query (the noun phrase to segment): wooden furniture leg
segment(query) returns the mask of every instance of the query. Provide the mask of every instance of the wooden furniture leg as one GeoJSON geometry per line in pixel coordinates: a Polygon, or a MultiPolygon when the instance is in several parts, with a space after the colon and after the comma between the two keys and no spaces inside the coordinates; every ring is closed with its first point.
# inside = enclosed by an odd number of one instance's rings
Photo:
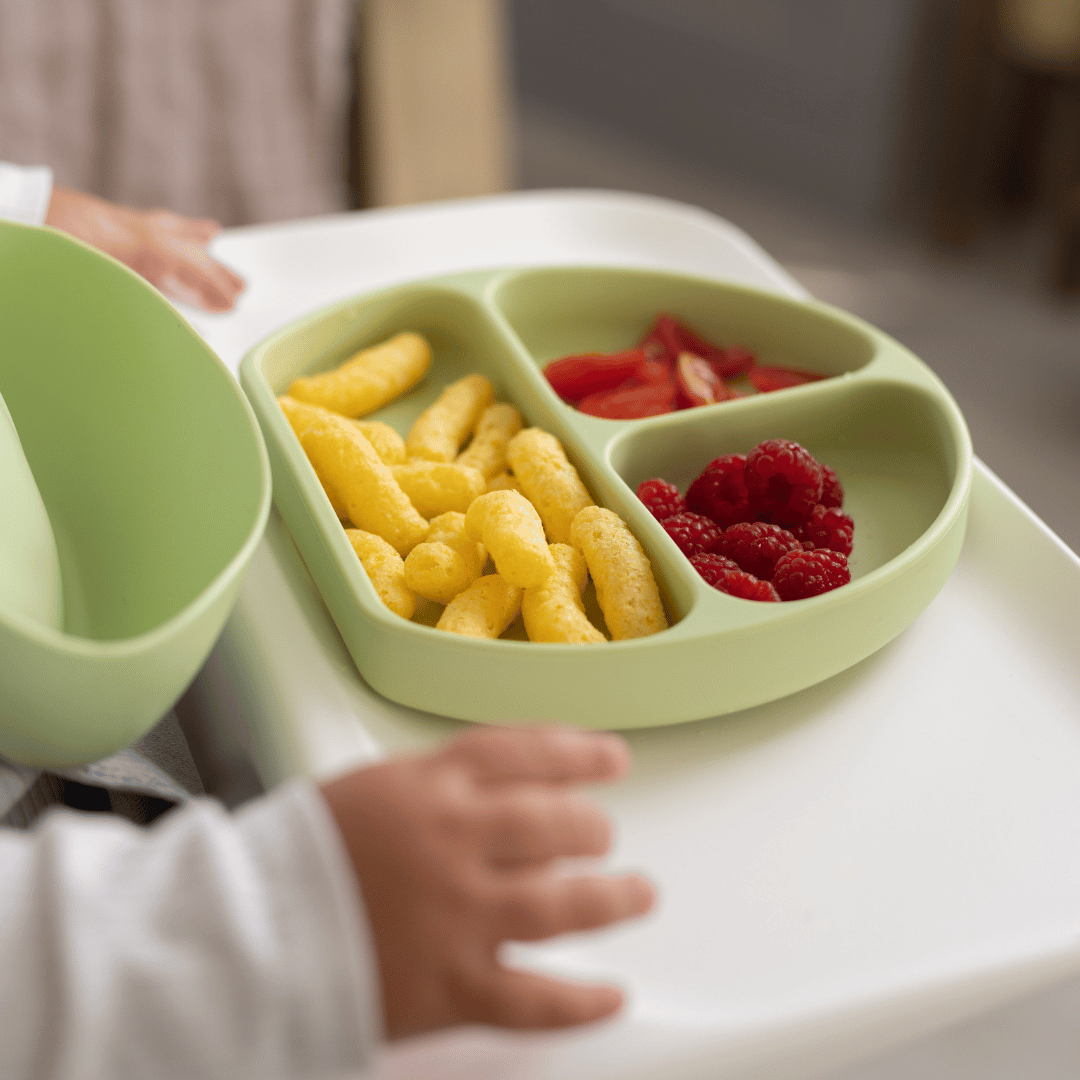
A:
{"type": "Polygon", "coordinates": [[[512,187],[512,113],[507,19],[502,0],[367,0],[359,6],[357,45],[359,77],[359,150],[362,162],[363,205],[386,206],[493,193],[512,187]]]}
{"type": "Polygon", "coordinates": [[[1053,268],[1053,283],[1058,290],[1066,294],[1080,295],[1080,81],[1071,80],[1062,87],[1066,94],[1067,124],[1069,135],[1066,159],[1064,163],[1065,181],[1058,195],[1055,210],[1055,244],[1053,268]]]}
{"type": "Polygon", "coordinates": [[[933,233],[939,240],[952,246],[968,246],[974,241],[982,211],[985,173],[984,150],[988,108],[995,75],[1000,66],[996,45],[996,3],[992,0],[960,0],[957,13],[952,79],[941,155],[939,180],[934,210],[933,233]]]}
{"type": "Polygon", "coordinates": [[[1030,207],[1038,196],[1044,145],[1046,141],[1051,102],[1056,82],[1055,77],[1047,72],[1018,70],[1013,73],[1017,84],[1012,113],[1001,137],[997,195],[1002,207],[1012,211],[1020,211],[1030,207]]]}

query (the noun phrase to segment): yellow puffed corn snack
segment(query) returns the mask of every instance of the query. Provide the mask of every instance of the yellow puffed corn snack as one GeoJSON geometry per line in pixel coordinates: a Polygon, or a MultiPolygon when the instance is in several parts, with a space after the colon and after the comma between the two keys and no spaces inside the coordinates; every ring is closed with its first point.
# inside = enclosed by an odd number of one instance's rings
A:
{"type": "Polygon", "coordinates": [[[350,420],[330,412],[314,416],[295,409],[286,397],[279,400],[308,458],[317,474],[339,497],[352,524],[363,531],[375,533],[391,544],[399,554],[405,555],[427,535],[428,523],[415,509],[394,478],[390,468],[381,461],[371,444],[350,420]]]}
{"type": "Polygon", "coordinates": [[[405,584],[423,598],[446,605],[481,576],[487,557],[484,547],[470,538],[465,530],[465,514],[451,512],[432,519],[426,540],[413,549],[404,561],[405,584]]]}
{"type": "Polygon", "coordinates": [[[322,477],[316,469],[316,474],[326,494],[337,517],[343,522],[349,522],[349,512],[337,491],[330,486],[323,476],[322,477]]]}
{"type": "Polygon", "coordinates": [[[339,367],[331,371],[295,380],[288,390],[290,396],[302,401],[323,406],[332,411],[351,417],[363,416],[380,408],[412,387],[423,377],[431,363],[431,349],[425,338],[414,332],[402,332],[382,343],[360,351],[339,367]]]}
{"type": "Polygon", "coordinates": [[[570,529],[575,516],[582,508],[593,505],[593,501],[576,470],[568,460],[558,438],[537,428],[529,428],[522,431],[510,440],[507,451],[508,462],[524,494],[536,508],[544,525],[548,540],[552,543],[571,543],[570,529]]]}
{"type": "Polygon", "coordinates": [[[515,478],[508,472],[502,472],[488,481],[485,491],[488,492],[502,490],[513,490],[521,493],[521,489],[515,478]]]}
{"type": "Polygon", "coordinates": [[[346,533],[377,594],[389,609],[403,618],[410,619],[415,612],[416,596],[406,585],[403,560],[396,550],[379,536],[356,529],[345,529],[346,533]]]}
{"type": "Polygon", "coordinates": [[[542,585],[524,590],[522,601],[522,615],[529,640],[537,642],[598,643],[607,641],[603,634],[589,622],[581,598],[588,576],[585,558],[574,548],[560,543],[549,547],[557,568],[542,585]]]}
{"type": "Polygon", "coordinates": [[[481,577],[451,601],[436,624],[437,629],[472,637],[491,639],[498,638],[516,618],[520,610],[522,589],[511,585],[498,574],[481,577]]]}
{"type": "Polygon", "coordinates": [[[527,589],[540,584],[555,570],[555,564],[549,551],[540,517],[530,502],[516,491],[504,490],[484,494],[475,499],[466,514],[466,528],[469,536],[484,545],[494,561],[497,571],[511,585],[527,589]]]}
{"type": "Polygon", "coordinates": [[[480,374],[472,374],[447,386],[435,403],[417,417],[406,439],[408,457],[443,462],[452,462],[465,440],[475,427],[480,416],[494,398],[494,390],[489,380],[480,374]]]}
{"type": "MultiPolygon", "coordinates": [[[[321,407],[306,404],[287,396],[280,396],[278,401],[296,435],[299,439],[303,431],[311,425],[320,415],[329,412],[321,407]]],[[[322,487],[329,500],[336,515],[341,521],[348,521],[348,512],[340,495],[313,464],[314,469],[322,487]]]]}
{"type": "Polygon", "coordinates": [[[416,459],[391,467],[395,478],[418,512],[427,519],[452,511],[464,513],[475,498],[484,492],[485,484],[483,476],[477,469],[461,464],[416,459]]]}
{"type": "Polygon", "coordinates": [[[399,433],[389,425],[381,421],[365,420],[354,420],[353,422],[375,449],[382,461],[388,465],[402,464],[406,459],[405,442],[399,433]]]}
{"type": "Polygon", "coordinates": [[[668,626],[659,592],[648,558],[626,524],[612,511],[593,506],[582,509],[574,519],[571,531],[573,545],[582,552],[595,585],[597,598],[613,640],[622,640],[650,635],[668,626]]]}
{"type": "Polygon", "coordinates": [[[509,440],[522,429],[521,414],[512,405],[497,403],[485,409],[476,426],[475,434],[468,446],[456,459],[458,464],[469,465],[480,470],[486,481],[505,471],[507,467],[506,450],[509,440]]]}

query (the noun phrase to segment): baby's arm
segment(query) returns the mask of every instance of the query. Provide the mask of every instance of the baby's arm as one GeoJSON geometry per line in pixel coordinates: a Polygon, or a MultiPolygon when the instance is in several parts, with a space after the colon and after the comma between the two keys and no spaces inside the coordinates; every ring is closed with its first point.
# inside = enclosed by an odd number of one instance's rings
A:
{"type": "Polygon", "coordinates": [[[610,845],[610,826],[604,814],[573,792],[577,784],[617,779],[630,762],[624,742],[610,735],[551,729],[486,729],[469,733],[435,754],[392,760],[356,771],[321,787],[340,830],[361,887],[379,962],[386,1026],[391,1038],[471,1021],[527,1029],[569,1026],[606,1017],[621,1007],[622,993],[612,986],[576,984],[502,966],[497,955],[502,942],[539,940],[565,932],[591,929],[646,912],[654,902],[653,888],[640,874],[560,876],[551,871],[557,858],[605,855],[610,845]]]}
{"type": "Polygon", "coordinates": [[[383,1027],[395,1036],[473,1020],[522,1028],[563,1026],[609,1016],[623,1000],[617,988],[577,985],[503,967],[496,956],[502,941],[538,939],[643,913],[654,902],[651,886],[637,875],[560,877],[550,871],[557,857],[600,855],[610,843],[607,819],[572,793],[575,784],[616,778],[628,765],[624,745],[610,736],[551,731],[492,729],[470,733],[435,754],[379,762],[323,785],[293,782],[229,815],[211,800],[194,800],[144,831],[112,816],[54,812],[29,833],[0,830],[0,1077],[82,1080],[159,1076],[272,1080],[289,1077],[335,1075],[368,1064],[383,1027]]]}
{"type": "Polygon", "coordinates": [[[244,286],[243,279],[212,258],[207,251],[208,244],[221,228],[216,222],[204,219],[193,219],[160,209],[141,211],[118,205],[79,191],[53,186],[45,223],[67,232],[125,263],[172,299],[219,312],[231,310],[244,286]]]}

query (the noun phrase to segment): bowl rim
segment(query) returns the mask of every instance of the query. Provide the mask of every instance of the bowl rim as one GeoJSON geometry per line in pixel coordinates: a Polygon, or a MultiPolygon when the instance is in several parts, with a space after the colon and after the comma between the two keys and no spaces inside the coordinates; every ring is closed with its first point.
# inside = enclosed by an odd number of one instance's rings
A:
{"type": "Polygon", "coordinates": [[[251,404],[234,375],[221,358],[197,332],[177,308],[143,277],[114,257],[59,229],[49,226],[34,226],[0,220],[0,229],[10,228],[26,232],[44,232],[53,238],[83,249],[112,264],[136,283],[156,303],[164,307],[179,329],[193,340],[199,352],[217,368],[241,407],[258,458],[260,491],[257,508],[245,539],[226,564],[191,601],[167,620],[142,633],[127,638],[109,639],[88,638],[51,627],[15,610],[0,605],[0,626],[31,640],[43,647],[81,657],[118,659],[151,652],[183,630],[185,626],[200,619],[206,610],[213,606],[243,565],[248,562],[264,531],[273,497],[270,463],[261,426],[251,404]]]}

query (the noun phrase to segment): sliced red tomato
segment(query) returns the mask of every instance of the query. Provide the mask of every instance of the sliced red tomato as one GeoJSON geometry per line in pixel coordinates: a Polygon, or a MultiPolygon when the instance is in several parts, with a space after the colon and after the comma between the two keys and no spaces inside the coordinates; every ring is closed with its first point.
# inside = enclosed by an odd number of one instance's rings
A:
{"type": "Polygon", "coordinates": [[[593,394],[578,402],[577,407],[579,411],[595,416],[611,419],[635,419],[667,413],[674,410],[676,390],[672,383],[631,386],[593,394]]]}
{"type": "Polygon", "coordinates": [[[754,365],[747,373],[747,377],[753,386],[760,392],[765,393],[801,385],[824,378],[824,376],[813,372],[799,371],[776,366],[762,365],[754,365]]]}
{"type": "Polygon", "coordinates": [[[738,346],[725,347],[709,341],[670,316],[662,315],[658,319],[649,341],[654,337],[664,342],[666,347],[675,349],[675,356],[684,351],[690,352],[709,362],[720,379],[731,379],[746,372],[755,361],[754,353],[738,346]]]}
{"type": "Polygon", "coordinates": [[[649,360],[665,361],[671,363],[674,359],[654,328],[639,343],[637,347],[641,349],[649,360]]]}
{"type": "Polygon", "coordinates": [[[679,336],[679,325],[675,319],[669,315],[659,315],[652,332],[663,345],[667,355],[673,362],[683,349],[679,336]]]}
{"type": "Polygon", "coordinates": [[[610,354],[586,354],[564,357],[548,364],[544,370],[545,376],[557,394],[566,401],[575,401],[597,392],[613,389],[634,374],[636,370],[646,359],[642,349],[636,348],[622,352],[610,354]]]}
{"type": "Polygon", "coordinates": [[[699,336],[683,324],[677,323],[677,335],[682,351],[690,352],[710,362],[724,360],[725,352],[723,347],[716,345],[699,336]]]}
{"type": "Polygon", "coordinates": [[[709,363],[704,359],[688,351],[679,354],[676,367],[678,387],[691,406],[696,406],[710,404],[727,399],[728,395],[726,388],[709,363]]]}
{"type": "Polygon", "coordinates": [[[708,357],[717,375],[722,379],[731,379],[749,371],[756,363],[755,354],[739,346],[730,346],[720,351],[724,354],[719,359],[708,357]]]}
{"type": "Polygon", "coordinates": [[[644,384],[660,384],[672,382],[674,378],[674,372],[673,365],[669,362],[656,359],[645,359],[638,366],[634,373],[634,377],[644,384]]]}

